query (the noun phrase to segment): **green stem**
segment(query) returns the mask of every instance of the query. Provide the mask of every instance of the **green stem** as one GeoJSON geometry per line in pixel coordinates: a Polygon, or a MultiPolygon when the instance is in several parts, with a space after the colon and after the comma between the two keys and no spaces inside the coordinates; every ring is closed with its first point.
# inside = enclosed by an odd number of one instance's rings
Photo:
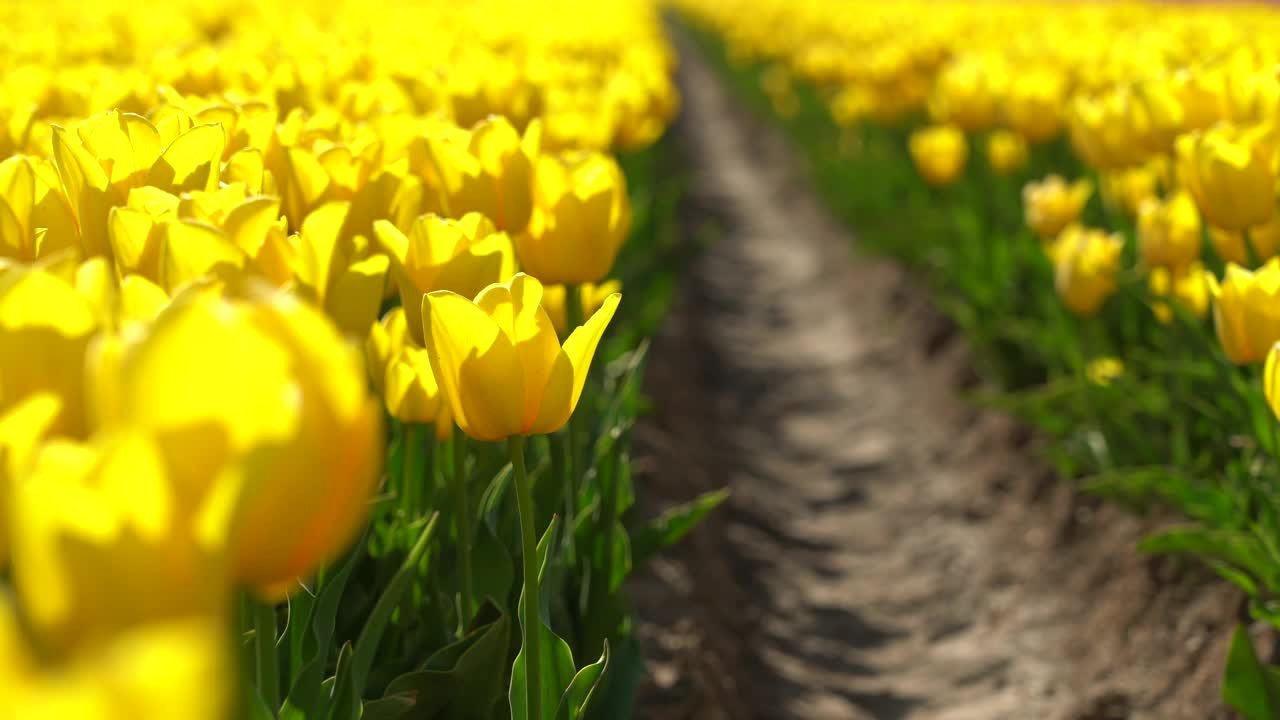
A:
{"type": "Polygon", "coordinates": [[[279,668],[275,645],[277,628],[275,607],[260,601],[252,601],[253,622],[255,630],[256,684],[263,699],[274,714],[279,706],[279,668]]]}
{"type": "MultiPolygon", "coordinates": [[[[567,420],[563,437],[565,496],[565,526],[568,530],[566,538],[569,562],[574,562],[576,555],[573,530],[576,522],[576,506],[581,486],[579,474],[579,458],[578,425],[574,419],[575,412],[567,420]]],[[[565,286],[566,330],[566,337],[584,322],[584,312],[579,285],[569,284],[565,286]]],[[[589,397],[586,384],[579,399],[579,406],[589,397]]]]}
{"type": "Polygon", "coordinates": [[[525,437],[512,435],[509,439],[509,450],[515,483],[520,520],[522,541],[524,585],[524,602],[522,622],[522,648],[525,660],[527,719],[540,720],[540,702],[541,696],[539,635],[537,626],[540,622],[538,564],[533,500],[524,462],[525,437]]]}
{"type": "Polygon", "coordinates": [[[467,480],[465,472],[466,450],[465,437],[460,431],[455,433],[453,440],[453,470],[451,483],[454,497],[456,524],[458,562],[460,577],[461,604],[460,627],[464,631],[474,609],[473,582],[471,559],[471,545],[472,533],[467,494],[467,480]]]}

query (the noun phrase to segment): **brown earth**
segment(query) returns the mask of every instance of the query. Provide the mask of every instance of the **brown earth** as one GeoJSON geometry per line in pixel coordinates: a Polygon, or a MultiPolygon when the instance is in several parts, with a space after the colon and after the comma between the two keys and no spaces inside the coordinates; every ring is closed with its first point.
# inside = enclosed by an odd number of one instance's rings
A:
{"type": "Polygon", "coordinates": [[[974,381],[964,346],[930,304],[921,284],[889,262],[850,254],[855,242],[816,202],[779,133],[746,115],[686,43],[680,77],[686,105],[676,129],[698,177],[687,219],[691,235],[710,222],[723,231],[685,276],[676,312],[655,344],[646,382],[658,409],[639,432],[643,466],[638,490],[651,510],[727,484],[733,498],[676,551],[661,558],[632,586],[649,666],[639,716],[663,720],[729,718],[1020,720],[1200,720],[1229,717],[1218,698],[1226,644],[1242,601],[1228,586],[1177,560],[1143,557],[1133,546],[1154,524],[1082,496],[1035,461],[1035,439],[1006,418],[972,408],[959,394],[974,381]]]}

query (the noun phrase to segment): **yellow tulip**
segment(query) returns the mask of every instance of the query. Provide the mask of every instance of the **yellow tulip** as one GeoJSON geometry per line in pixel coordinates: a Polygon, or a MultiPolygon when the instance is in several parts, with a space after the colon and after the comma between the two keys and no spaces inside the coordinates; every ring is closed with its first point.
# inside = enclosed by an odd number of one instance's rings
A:
{"type": "MultiPolygon", "coordinates": [[[[566,297],[566,287],[562,285],[549,285],[544,287],[542,304],[559,336],[564,337],[569,331],[567,318],[566,297]]],[[[588,283],[578,286],[578,289],[583,316],[588,317],[595,313],[610,296],[621,291],[622,287],[618,280],[610,280],[598,285],[588,283]]]]}
{"type": "Polygon", "coordinates": [[[115,635],[103,646],[91,648],[59,663],[41,663],[23,638],[16,618],[5,602],[0,602],[0,697],[5,718],[39,718],[43,720],[166,720],[177,717],[193,720],[224,720],[231,706],[230,689],[234,673],[221,619],[199,617],[149,625],[115,635]]]}
{"type": "Polygon", "coordinates": [[[1027,183],[1022,190],[1025,222],[1043,241],[1057,238],[1060,233],[1078,219],[1092,192],[1092,183],[1085,178],[1068,185],[1061,176],[1054,174],[1041,180],[1027,183]]]}
{"type": "Polygon", "coordinates": [[[221,616],[230,600],[219,534],[202,526],[211,505],[187,501],[171,483],[165,460],[151,439],[137,432],[124,432],[91,446],[53,440],[35,453],[31,469],[13,482],[12,557],[14,580],[25,613],[44,644],[62,653],[99,644],[117,633],[152,622],[173,620],[196,615],[221,616]]]}
{"type": "Polygon", "coordinates": [[[295,273],[299,294],[324,310],[344,333],[363,336],[376,317],[382,300],[389,260],[382,254],[363,257],[345,230],[352,209],[348,203],[329,203],[313,211],[302,223],[301,237],[297,246],[295,273]]]}
{"type": "MultiPolygon", "coordinates": [[[[139,427],[156,436],[180,491],[189,497],[208,495],[227,497],[234,508],[229,535],[236,579],[276,598],[347,545],[365,517],[367,500],[378,482],[382,452],[381,412],[369,394],[360,358],[325,317],[307,305],[279,293],[252,296],[248,301],[231,301],[205,291],[178,299],[158,317],[147,336],[124,350],[116,360],[115,403],[107,403],[106,426],[139,427]]],[[[110,372],[98,382],[112,382],[110,372]]]]}
{"type": "Polygon", "coordinates": [[[27,397],[0,415],[0,569],[8,564],[9,550],[9,500],[14,480],[23,473],[42,440],[58,416],[62,403],[58,396],[47,393],[37,393],[27,397]]]}
{"type": "Polygon", "coordinates": [[[1121,360],[1111,355],[1092,359],[1087,365],[1085,371],[1086,377],[1091,383],[1104,387],[1108,386],[1116,379],[1123,375],[1125,367],[1121,360]]]}
{"type": "Polygon", "coordinates": [[[8,408],[34,393],[47,392],[58,397],[62,409],[51,429],[52,433],[80,437],[86,433],[84,394],[85,355],[91,338],[99,327],[92,306],[71,283],[42,268],[13,266],[0,270],[0,408],[8,408]]]}
{"type": "Polygon", "coordinates": [[[1206,276],[1212,298],[1215,328],[1225,354],[1231,362],[1240,365],[1262,362],[1273,345],[1280,340],[1280,258],[1273,258],[1256,271],[1251,271],[1231,263],[1227,265],[1225,274],[1221,282],[1209,272],[1206,276]]]}
{"type": "Polygon", "coordinates": [[[1117,234],[1109,234],[1101,230],[1073,226],[1064,232],[1058,243],[1055,266],[1055,289],[1069,310],[1079,315],[1086,316],[1095,314],[1116,289],[1115,277],[1118,270],[1124,243],[1123,238],[1117,234]]]}
{"type": "Polygon", "coordinates": [[[1178,169],[1181,179],[1194,198],[1205,218],[1211,225],[1230,231],[1238,231],[1267,222],[1274,213],[1276,179],[1272,143],[1265,128],[1240,129],[1225,127],[1216,128],[1183,136],[1177,142],[1178,169]]]}
{"type": "Polygon", "coordinates": [[[1062,70],[1050,67],[1037,67],[1013,73],[1004,106],[1005,116],[1011,127],[1031,142],[1040,143],[1050,140],[1061,133],[1063,109],[1067,92],[1066,79],[1062,70]]]}
{"type": "Polygon", "coordinates": [[[404,423],[428,423],[443,420],[437,430],[446,436],[453,425],[449,417],[441,418],[442,398],[432,369],[428,352],[421,348],[406,345],[388,364],[383,384],[385,389],[384,401],[389,415],[404,423]]]}
{"type": "Polygon", "coordinates": [[[447,214],[455,218],[471,212],[479,212],[490,218],[500,231],[515,233],[523,230],[529,221],[532,210],[532,176],[541,148],[541,124],[532,122],[522,137],[505,117],[492,117],[481,121],[470,132],[444,134],[428,138],[428,146],[434,169],[439,178],[441,203],[447,214]]]}
{"type": "Polygon", "coordinates": [[[544,155],[538,161],[535,180],[535,205],[527,231],[515,237],[517,253],[523,270],[546,284],[576,284],[601,282],[609,273],[630,229],[631,211],[625,177],[613,157],[601,153],[583,152],[558,155],[544,155]]]}
{"type": "Polygon", "coordinates": [[[503,232],[497,232],[490,221],[478,213],[471,213],[459,220],[449,220],[433,215],[424,215],[415,221],[407,237],[392,223],[382,220],[375,223],[374,229],[377,240],[390,259],[392,271],[399,287],[410,337],[421,347],[424,343],[421,310],[421,296],[433,291],[447,290],[472,298],[490,284],[505,281],[515,273],[515,251],[509,236],[503,232]]]}
{"type": "Polygon", "coordinates": [[[1177,192],[1164,201],[1148,200],[1139,207],[1138,230],[1139,249],[1143,261],[1150,265],[1181,269],[1199,258],[1202,244],[1200,215],[1194,201],[1187,192],[1177,192]]]}
{"type": "MultiPolygon", "coordinates": [[[[1205,318],[1209,307],[1209,285],[1206,279],[1203,264],[1198,261],[1194,261],[1187,265],[1171,269],[1166,267],[1153,267],[1148,277],[1148,286],[1154,296],[1170,299],[1198,318],[1205,318]]],[[[1173,320],[1173,314],[1167,303],[1157,302],[1153,304],[1153,312],[1161,323],[1168,324],[1173,320]]]]}
{"type": "Polygon", "coordinates": [[[1102,197],[1109,207],[1117,209],[1130,218],[1137,216],[1144,202],[1158,198],[1158,189],[1161,179],[1155,162],[1127,168],[1103,172],[1101,186],[1102,197]]]}
{"type": "Polygon", "coordinates": [[[997,174],[1008,175],[1020,169],[1026,165],[1028,157],[1027,143],[1022,136],[1015,132],[1001,129],[991,133],[987,140],[987,157],[989,165],[997,174]]]}
{"type": "Polygon", "coordinates": [[[471,437],[484,441],[498,441],[512,436],[551,433],[563,426],[575,409],[597,345],[615,311],[621,295],[611,295],[583,326],[575,329],[562,345],[542,304],[542,284],[522,272],[504,284],[490,285],[472,301],[451,292],[432,292],[423,299],[423,318],[432,368],[458,426],[471,437]]]}
{"type": "Polygon", "coordinates": [[[957,127],[949,125],[935,125],[913,132],[909,140],[909,150],[917,170],[924,179],[932,185],[943,186],[948,185],[956,181],[964,170],[968,152],[967,141],[963,132],[957,127]]]}
{"type": "Polygon", "coordinates": [[[944,67],[938,76],[930,108],[932,116],[942,122],[957,126],[962,130],[972,132],[984,130],[992,126],[998,118],[998,100],[1008,82],[1008,71],[995,56],[963,55],[944,67]]]}
{"type": "Polygon", "coordinates": [[[378,322],[372,324],[365,343],[365,354],[370,382],[378,393],[382,394],[385,389],[384,381],[388,367],[392,361],[409,342],[409,331],[407,325],[405,309],[400,306],[391,310],[378,322]]]}
{"type": "Polygon", "coordinates": [[[1264,372],[1264,391],[1268,404],[1276,417],[1280,419],[1280,347],[1273,345],[1267,356],[1264,372]]]}
{"type": "Polygon", "coordinates": [[[0,163],[0,256],[29,262],[69,248],[79,247],[79,233],[54,168],[44,160],[23,156],[12,156],[0,163]]]}

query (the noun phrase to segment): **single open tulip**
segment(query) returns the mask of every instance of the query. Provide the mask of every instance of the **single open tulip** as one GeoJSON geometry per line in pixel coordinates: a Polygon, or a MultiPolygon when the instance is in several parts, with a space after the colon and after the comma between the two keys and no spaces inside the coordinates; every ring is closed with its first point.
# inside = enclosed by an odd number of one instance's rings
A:
{"type": "Polygon", "coordinates": [[[1028,152],[1026,140],[1016,132],[1001,129],[993,132],[988,138],[986,147],[988,163],[995,172],[1001,175],[1008,175],[1020,169],[1026,165],[1028,157],[1028,152]]]}
{"type": "Polygon", "coordinates": [[[1085,316],[1095,314],[1116,289],[1115,277],[1118,271],[1124,243],[1123,238],[1117,234],[1109,234],[1101,230],[1073,226],[1067,230],[1057,242],[1059,247],[1055,254],[1055,289],[1066,306],[1074,313],[1085,316]]]}
{"type": "Polygon", "coordinates": [[[1061,232],[1078,219],[1092,192],[1092,183],[1085,178],[1068,185],[1061,176],[1054,174],[1041,180],[1027,183],[1022,190],[1025,220],[1028,226],[1043,240],[1048,241],[1057,238],[1061,232]]]}
{"type": "MultiPolygon", "coordinates": [[[[276,598],[347,546],[365,517],[367,501],[378,481],[382,456],[381,410],[370,396],[358,353],[344,342],[330,321],[310,306],[281,293],[252,294],[248,300],[231,301],[207,291],[178,298],[156,320],[149,333],[116,357],[114,401],[105,403],[104,425],[142,428],[156,437],[177,486],[190,498],[209,494],[230,498],[229,538],[235,579],[276,598]]],[[[103,373],[99,383],[111,383],[112,373],[103,373]]]]}
{"type": "MultiPolygon", "coordinates": [[[[1154,296],[1162,298],[1168,298],[1198,318],[1205,318],[1209,307],[1209,285],[1206,279],[1203,264],[1197,260],[1185,266],[1173,268],[1161,267],[1153,267],[1148,277],[1148,286],[1154,296]]],[[[1152,308],[1154,313],[1160,322],[1167,324],[1173,321],[1173,311],[1166,302],[1154,302],[1152,308]]]]}
{"type": "Polygon", "coordinates": [[[469,132],[442,134],[428,138],[429,153],[438,180],[442,207],[449,216],[458,217],[471,212],[479,212],[490,218],[499,230],[515,234],[524,229],[529,220],[532,209],[532,176],[541,146],[541,126],[539,122],[532,122],[522,137],[505,117],[494,117],[482,120],[469,132]]]}
{"type": "Polygon", "coordinates": [[[1269,135],[1271,129],[1260,127],[1244,129],[1221,126],[1205,131],[1183,135],[1177,142],[1177,155],[1179,175],[1209,223],[1225,230],[1238,231],[1266,222],[1274,215],[1276,175],[1274,167],[1274,144],[1269,135]]]}
{"type": "Polygon", "coordinates": [[[909,139],[909,150],[917,170],[924,179],[932,185],[943,186],[953,183],[964,170],[968,152],[967,142],[964,133],[958,127],[947,125],[935,125],[914,132],[909,139]]]}
{"type": "Polygon", "coordinates": [[[1273,258],[1255,272],[1231,263],[1227,265],[1225,274],[1221,282],[1211,273],[1206,274],[1213,303],[1213,313],[1216,331],[1225,354],[1231,362],[1241,365],[1262,362],[1273,345],[1280,340],[1280,258],[1273,258]]]}
{"type": "Polygon", "coordinates": [[[399,287],[407,326],[414,342],[421,346],[426,342],[422,336],[421,299],[424,294],[439,290],[451,291],[472,298],[490,284],[505,281],[515,273],[515,250],[507,233],[496,231],[492,223],[480,213],[471,213],[459,220],[449,220],[431,214],[418,217],[407,236],[387,220],[374,223],[375,237],[390,259],[392,272],[399,287]]]}
{"type": "Polygon", "coordinates": [[[1140,205],[1138,217],[1138,236],[1140,253],[1143,261],[1150,265],[1177,268],[1185,267],[1200,257],[1202,241],[1200,215],[1194,201],[1188,193],[1177,192],[1164,201],[1149,200],[1140,205]]]}
{"type": "Polygon", "coordinates": [[[625,177],[614,159],[606,154],[593,152],[574,152],[560,155],[545,155],[538,161],[535,182],[535,205],[527,231],[516,236],[516,250],[523,270],[545,284],[576,284],[601,282],[609,273],[630,229],[631,211],[625,177]]]}
{"type": "Polygon", "coordinates": [[[512,436],[551,433],[563,426],[575,409],[595,350],[622,296],[610,295],[599,310],[561,344],[542,304],[543,286],[533,277],[520,273],[504,284],[489,285],[473,301],[451,292],[432,292],[423,299],[423,319],[432,368],[458,426],[471,437],[484,441],[498,441],[512,436]]]}

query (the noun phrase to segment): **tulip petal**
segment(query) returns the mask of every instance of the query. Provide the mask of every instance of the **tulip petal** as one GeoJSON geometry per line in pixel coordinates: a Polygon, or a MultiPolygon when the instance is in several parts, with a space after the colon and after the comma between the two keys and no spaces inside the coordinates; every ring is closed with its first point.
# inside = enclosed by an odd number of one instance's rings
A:
{"type": "Polygon", "coordinates": [[[385,255],[375,255],[353,264],[337,277],[325,300],[325,310],[343,333],[350,335],[363,335],[374,321],[381,303],[389,261],[385,255]]]}
{"type": "Polygon", "coordinates": [[[173,294],[186,284],[212,274],[229,273],[244,268],[246,259],[244,253],[215,228],[206,224],[190,221],[175,221],[162,224],[161,235],[162,252],[160,256],[158,273],[161,285],[168,293],[173,294]]]}
{"type": "Polygon", "coordinates": [[[222,155],[225,144],[225,134],[220,124],[198,125],[180,136],[170,144],[152,167],[148,177],[149,184],[174,193],[196,190],[211,192],[217,190],[222,155]]]}
{"type": "Polygon", "coordinates": [[[575,329],[565,343],[553,366],[538,417],[529,432],[535,434],[554,432],[565,424],[576,408],[598,344],[615,313],[621,298],[621,294],[615,293],[606,298],[600,309],[582,326],[575,329]]]}
{"type": "Polygon", "coordinates": [[[469,435],[482,441],[495,441],[520,433],[522,426],[525,392],[520,360],[510,339],[487,313],[462,296],[446,291],[437,291],[424,296],[422,307],[425,336],[436,380],[447,398],[458,425],[469,435]]]}

